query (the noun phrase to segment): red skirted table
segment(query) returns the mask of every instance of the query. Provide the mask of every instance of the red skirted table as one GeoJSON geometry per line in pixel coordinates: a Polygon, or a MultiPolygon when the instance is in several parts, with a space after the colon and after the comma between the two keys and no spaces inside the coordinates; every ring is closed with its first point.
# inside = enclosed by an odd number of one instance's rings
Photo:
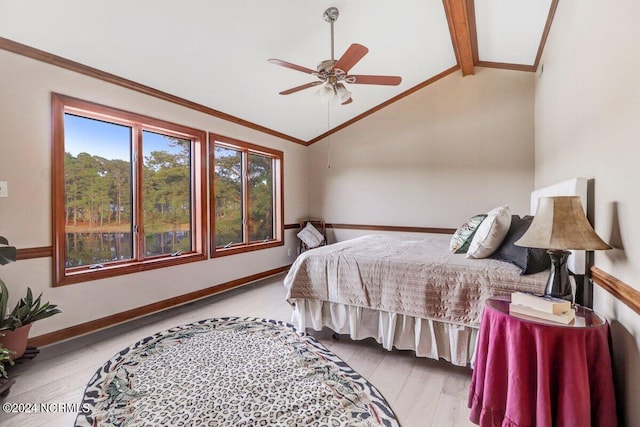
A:
{"type": "Polygon", "coordinates": [[[470,421],[483,426],[502,426],[515,427],[534,426],[579,427],[594,426],[617,426],[611,358],[609,325],[606,320],[589,309],[578,306],[574,325],[565,325],[509,315],[510,297],[487,299],[482,317],[476,352],[476,359],[469,394],[468,404],[471,409],[470,421]]]}

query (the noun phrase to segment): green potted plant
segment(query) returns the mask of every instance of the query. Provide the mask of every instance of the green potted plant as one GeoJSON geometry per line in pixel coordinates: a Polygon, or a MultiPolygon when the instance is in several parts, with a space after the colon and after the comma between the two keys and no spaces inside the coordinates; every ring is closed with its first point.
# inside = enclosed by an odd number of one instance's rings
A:
{"type": "MultiPolygon", "coordinates": [[[[21,298],[12,311],[7,314],[8,294],[8,290],[4,282],[0,278],[0,333],[5,335],[0,338],[0,344],[11,352],[12,359],[16,359],[22,356],[26,349],[28,335],[32,325],[35,321],[44,319],[62,312],[57,306],[48,302],[42,303],[41,301],[42,293],[34,300],[31,288],[27,288],[27,293],[25,297],[21,298]]],[[[15,247],[9,246],[6,238],[0,236],[0,266],[16,260],[16,251],[15,247]]]]}
{"type": "MultiPolygon", "coordinates": [[[[8,395],[11,387],[15,382],[15,380],[8,378],[8,375],[5,364],[11,365],[15,365],[12,358],[12,352],[6,348],[0,343],[0,397],[4,397],[8,395]]],[[[0,333],[0,341],[5,334],[0,333]]]]}
{"type": "MultiPolygon", "coordinates": [[[[7,373],[5,367],[5,363],[12,365],[14,364],[13,360],[11,356],[11,352],[0,343],[0,376],[7,379],[7,373]]],[[[4,334],[0,333],[0,340],[4,334]]]]}

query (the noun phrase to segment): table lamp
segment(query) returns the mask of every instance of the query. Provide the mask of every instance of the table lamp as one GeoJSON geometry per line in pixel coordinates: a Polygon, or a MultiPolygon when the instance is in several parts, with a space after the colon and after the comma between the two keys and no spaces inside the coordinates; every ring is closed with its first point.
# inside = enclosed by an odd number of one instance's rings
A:
{"type": "Polygon", "coordinates": [[[569,280],[569,275],[567,267],[567,259],[570,254],[569,250],[585,250],[589,251],[611,249],[595,232],[586,218],[579,196],[560,196],[556,197],[544,197],[539,199],[536,214],[525,234],[513,244],[518,246],[547,249],[547,253],[550,255],[552,266],[544,294],[573,301],[573,292],[569,280]]]}

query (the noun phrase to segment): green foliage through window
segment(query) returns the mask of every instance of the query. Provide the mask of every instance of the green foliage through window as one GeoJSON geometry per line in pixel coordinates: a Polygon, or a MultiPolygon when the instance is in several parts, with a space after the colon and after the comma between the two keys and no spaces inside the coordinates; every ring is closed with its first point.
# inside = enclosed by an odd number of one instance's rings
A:
{"type": "Polygon", "coordinates": [[[242,152],[234,149],[215,146],[215,176],[214,187],[215,209],[215,239],[217,247],[235,244],[243,242],[243,188],[242,178],[243,174],[242,159],[242,152]]]}
{"type": "Polygon", "coordinates": [[[190,175],[191,141],[172,137],[143,130],[143,201],[145,248],[145,256],[154,256],[191,250],[191,208],[190,175]]]}
{"type": "MultiPolygon", "coordinates": [[[[133,258],[133,228],[135,224],[132,201],[132,171],[131,152],[127,153],[126,158],[117,158],[123,147],[131,147],[132,128],[69,114],[65,114],[66,140],[71,150],[80,151],[75,155],[65,150],[66,242],[66,266],[73,267],[125,260],[133,258]],[[92,132],[97,135],[101,132],[112,135],[108,143],[112,148],[100,146],[103,142],[90,137],[92,132]],[[112,146],[120,146],[118,151],[112,146]]],[[[143,172],[142,179],[142,204],[145,256],[157,256],[191,250],[191,160],[191,141],[144,130],[142,134],[143,172]]]]}
{"type": "Polygon", "coordinates": [[[126,265],[160,257],[172,258],[185,254],[196,254],[202,257],[203,231],[194,229],[195,224],[203,225],[204,203],[196,203],[195,198],[203,184],[204,172],[199,166],[204,160],[204,132],[185,133],[186,128],[139,116],[141,120],[131,120],[134,115],[54,94],[54,174],[62,177],[54,180],[54,226],[56,230],[56,279],[65,278],[67,268],[77,272],[96,270],[106,266],[126,265]],[[57,254],[64,254],[64,259],[60,260],[57,254]]]}
{"type": "Polygon", "coordinates": [[[265,241],[273,238],[273,163],[272,158],[257,154],[251,153],[248,156],[248,181],[249,203],[249,241],[265,241]]]}
{"type": "Polygon", "coordinates": [[[64,164],[65,176],[65,266],[72,267],[96,264],[119,260],[131,260],[133,253],[132,181],[131,145],[132,133],[130,127],[66,113],[64,117],[65,133],[65,160],[64,164]],[[92,133],[98,135],[109,135],[107,143],[92,137],[92,133]]]}
{"type": "Polygon", "coordinates": [[[210,145],[213,150],[213,188],[212,203],[214,232],[214,247],[220,250],[242,246],[280,241],[281,213],[278,201],[281,200],[279,174],[283,154],[277,151],[210,134],[210,145]]]}

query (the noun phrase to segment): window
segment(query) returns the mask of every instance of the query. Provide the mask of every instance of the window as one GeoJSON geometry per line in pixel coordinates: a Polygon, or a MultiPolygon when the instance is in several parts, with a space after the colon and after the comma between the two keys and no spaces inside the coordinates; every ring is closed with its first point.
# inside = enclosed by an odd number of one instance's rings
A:
{"type": "Polygon", "coordinates": [[[206,242],[204,218],[206,218],[205,163],[205,132],[76,99],[53,94],[53,192],[54,264],[56,284],[68,284],[194,261],[206,259],[206,242]]]}
{"type": "Polygon", "coordinates": [[[212,252],[217,256],[276,246],[283,245],[282,169],[283,153],[278,151],[216,135],[209,133],[209,139],[211,159],[210,164],[212,188],[210,198],[211,202],[212,252]]]}

